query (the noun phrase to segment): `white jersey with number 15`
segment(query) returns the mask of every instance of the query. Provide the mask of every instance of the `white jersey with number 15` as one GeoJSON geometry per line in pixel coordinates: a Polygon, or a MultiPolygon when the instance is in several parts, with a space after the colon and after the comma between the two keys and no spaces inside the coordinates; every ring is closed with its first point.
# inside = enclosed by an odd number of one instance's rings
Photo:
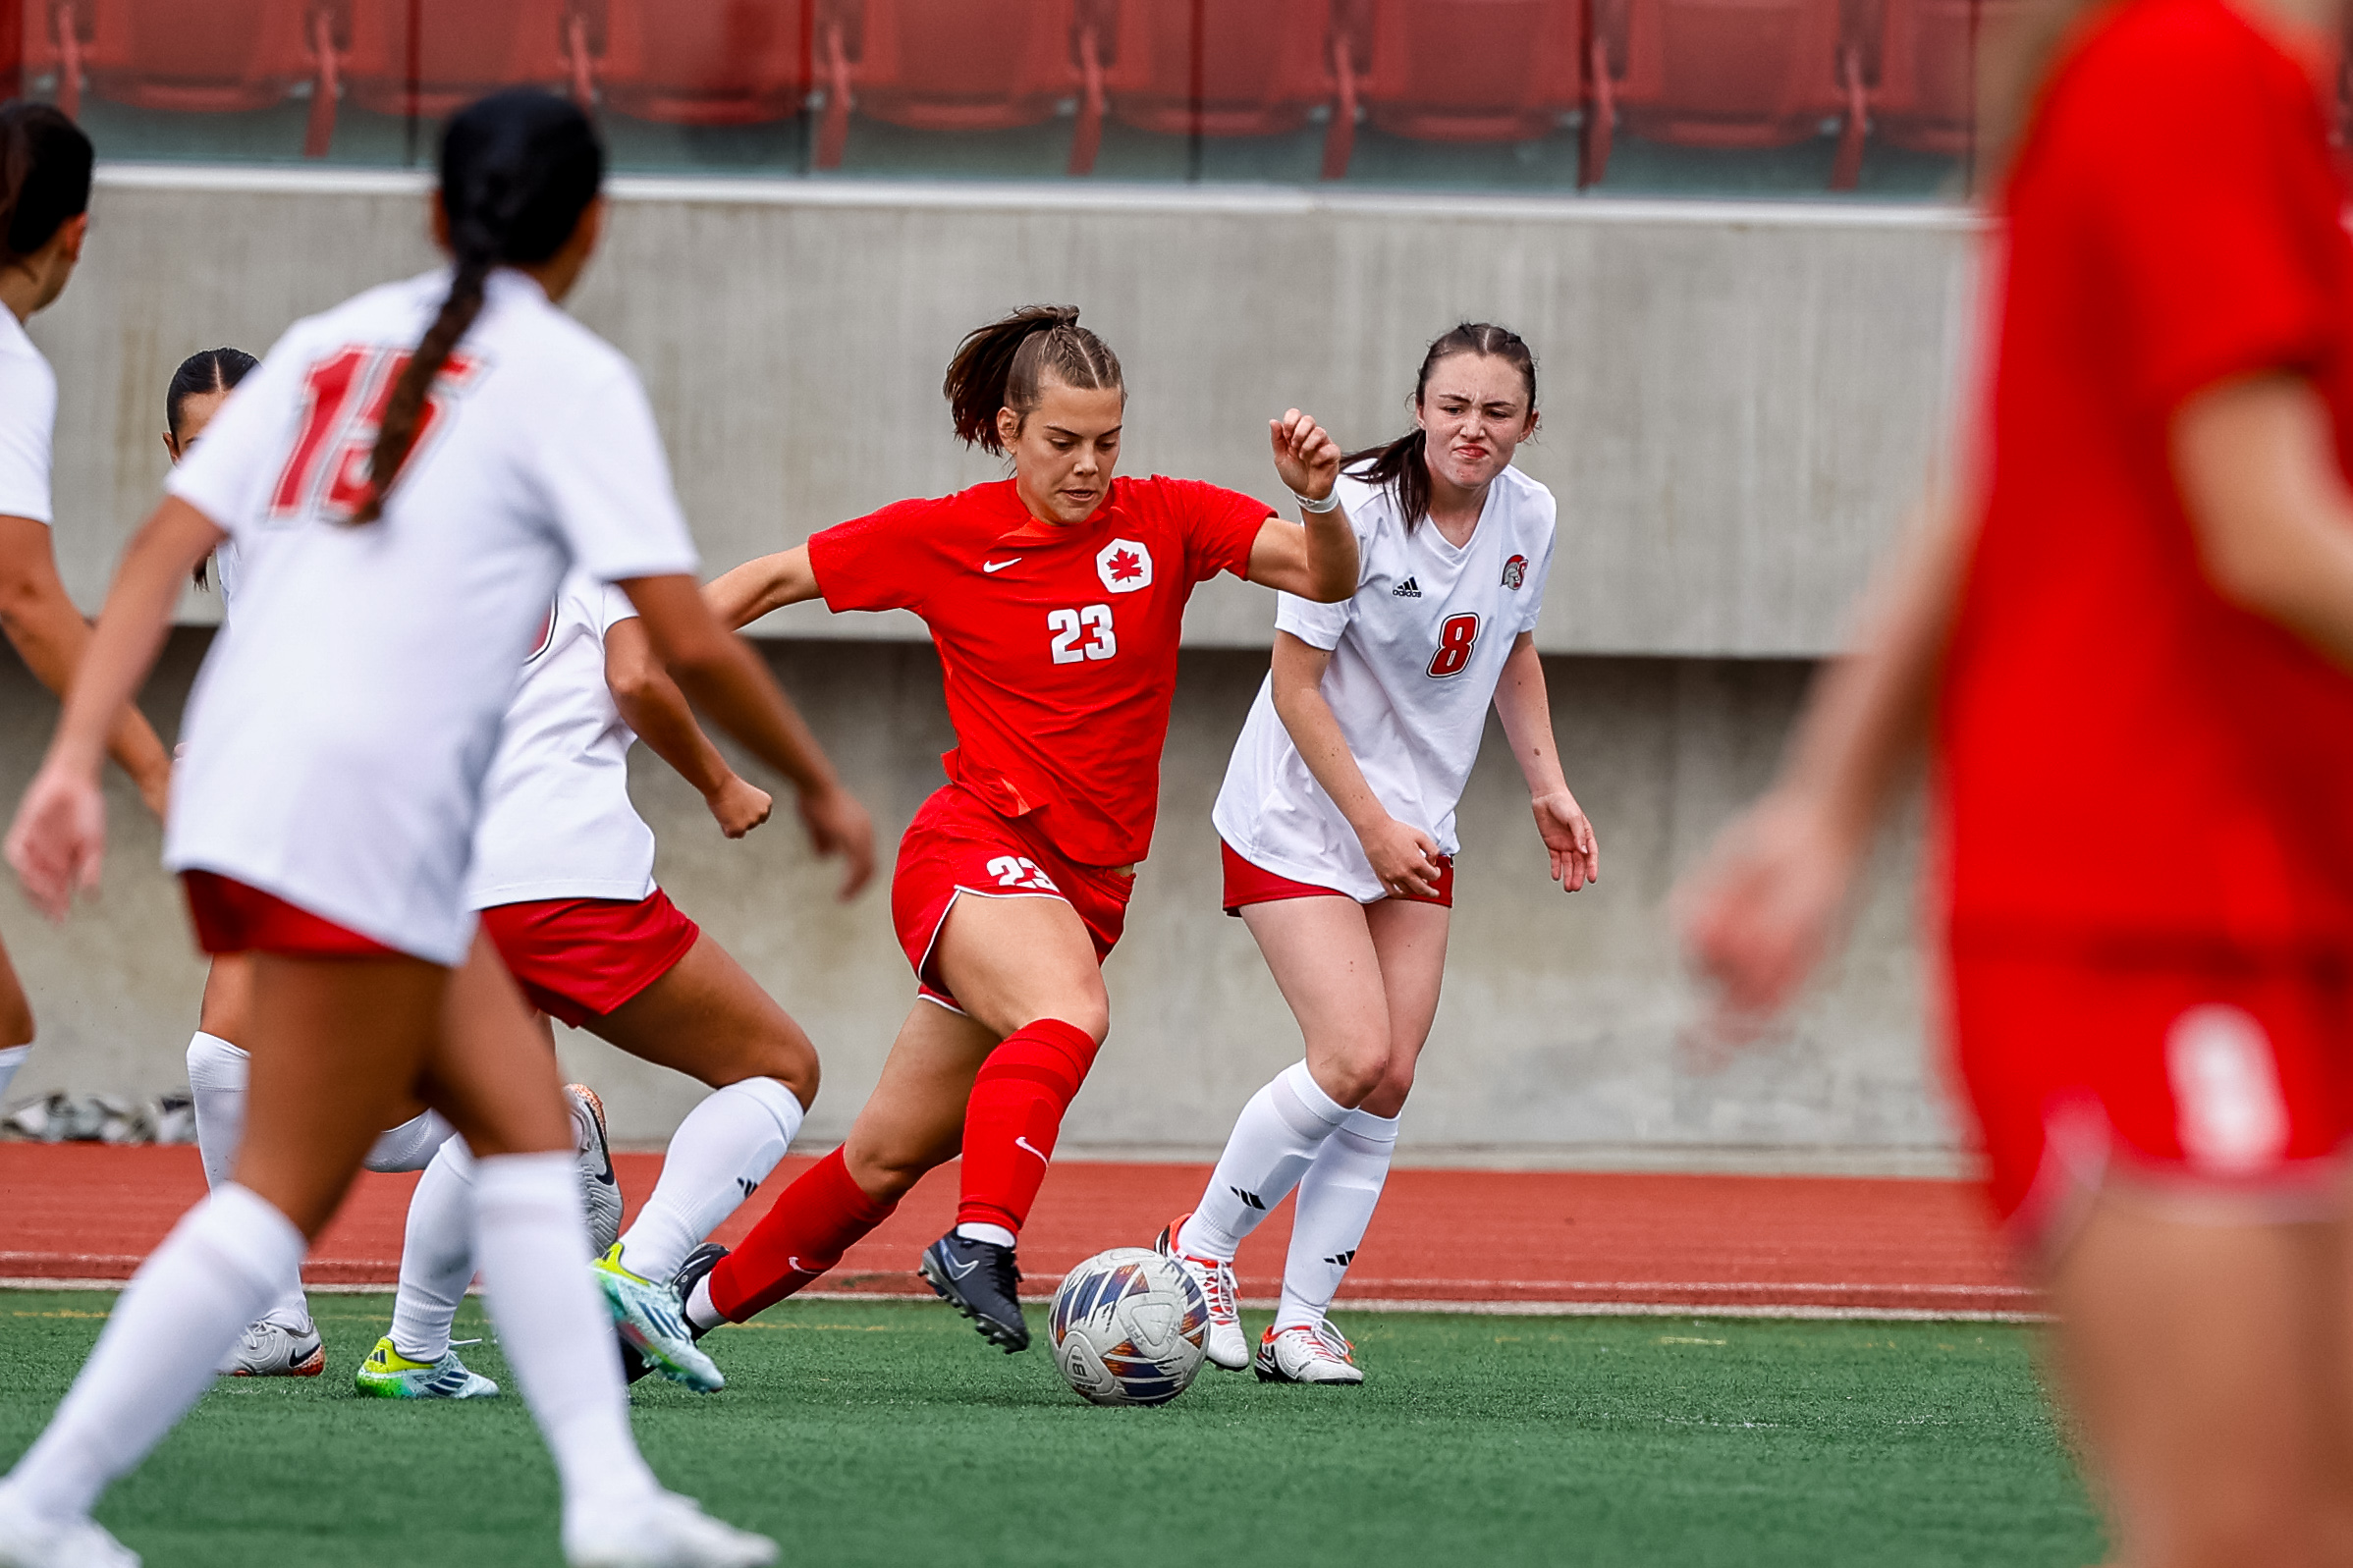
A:
{"type": "MultiPolygon", "coordinates": [[[[1556,507],[1548,488],[1509,466],[1494,480],[1472,538],[1457,550],[1427,519],[1408,531],[1392,491],[1342,477],[1339,488],[1360,543],[1360,583],[1352,598],[1329,605],[1281,594],[1276,627],[1333,655],[1320,686],[1368,784],[1393,818],[1429,833],[1445,855],[1456,852],[1455,809],[1478,750],[1489,705],[1515,638],[1536,626],[1555,543],[1556,507]]],[[[1234,749],[1212,818],[1222,838],[1246,861],[1294,881],[1335,888],[1367,903],[1385,895],[1348,822],[1314,779],[1274,708],[1271,676],[1262,686],[1234,749]]]]}

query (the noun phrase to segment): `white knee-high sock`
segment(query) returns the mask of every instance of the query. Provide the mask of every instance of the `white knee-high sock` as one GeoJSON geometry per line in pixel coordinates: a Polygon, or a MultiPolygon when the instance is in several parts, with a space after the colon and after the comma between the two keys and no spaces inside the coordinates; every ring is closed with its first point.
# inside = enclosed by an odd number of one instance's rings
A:
{"type": "Polygon", "coordinates": [[[1240,1114],[1204,1193],[1176,1242],[1184,1251],[1231,1261],[1241,1242],[1300,1180],[1331,1134],[1351,1114],[1318,1087],[1304,1061],[1293,1064],[1254,1095],[1240,1114]]]}
{"type": "MultiPolygon", "coordinates": [[[[192,1035],[185,1056],[196,1126],[199,1155],[209,1188],[217,1192],[231,1183],[244,1129],[249,1065],[248,1054],[229,1041],[199,1030],[192,1035]]],[[[300,1254],[263,1313],[270,1315],[292,1315],[309,1323],[306,1298],[299,1275],[300,1254]]]]}
{"type": "Polygon", "coordinates": [[[623,1239],[622,1266],[647,1279],[668,1279],[692,1248],[752,1194],[784,1156],[801,1125],[805,1108],[790,1089],[773,1078],[754,1078],[728,1085],[712,1093],[686,1115],[670,1141],[657,1187],[623,1239]]]}
{"type": "Polygon", "coordinates": [[[28,1057],[32,1047],[30,1043],[0,1049],[0,1104],[4,1104],[7,1091],[11,1082],[19,1069],[28,1057]]]}
{"type": "Polygon", "coordinates": [[[463,1138],[452,1137],[443,1142],[418,1182],[408,1211],[398,1288],[390,1333],[396,1351],[413,1361],[436,1362],[448,1349],[453,1322],[475,1271],[475,1163],[463,1138]]]}
{"type": "Polygon", "coordinates": [[[1392,1163],[1399,1122],[1357,1109],[1324,1146],[1300,1183],[1276,1327],[1314,1326],[1323,1321],[1370,1222],[1392,1163]]]}
{"type": "Polygon", "coordinates": [[[510,1366],[554,1456],[569,1515],[580,1508],[607,1508],[633,1493],[650,1494],[659,1487],[633,1442],[611,1318],[590,1273],[590,1258],[575,1159],[569,1152],[485,1158],[475,1161],[476,1246],[490,1311],[510,1366]]]}
{"type": "Polygon", "coordinates": [[[139,1269],[116,1305],[88,1361],[43,1433],[5,1482],[38,1512],[62,1520],[85,1515],[106,1486],[136,1466],[212,1384],[213,1369],[299,1264],[306,1244],[297,1227],[273,1206],[242,1185],[226,1184],[190,1212],[139,1269]]]}
{"type": "Polygon", "coordinates": [[[367,1170],[382,1173],[401,1173],[424,1169],[442,1145],[454,1135],[454,1127],[436,1112],[428,1109],[407,1121],[380,1134],[362,1162],[367,1170]]]}

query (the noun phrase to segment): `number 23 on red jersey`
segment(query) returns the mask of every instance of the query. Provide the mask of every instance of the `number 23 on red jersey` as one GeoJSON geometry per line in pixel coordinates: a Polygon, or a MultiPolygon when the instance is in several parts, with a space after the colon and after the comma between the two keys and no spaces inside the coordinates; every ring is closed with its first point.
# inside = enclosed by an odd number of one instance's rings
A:
{"type": "MultiPolygon", "coordinates": [[[[411,355],[408,350],[352,345],[314,363],[305,379],[303,419],[300,434],[272,493],[269,514],[274,518],[292,517],[314,508],[323,517],[347,522],[369,494],[368,469],[376,438],[395,384],[411,355]]],[[[476,364],[467,356],[454,353],[428,392],[410,451],[410,463],[425,450],[444,415],[449,398],[472,377],[476,364]]]]}

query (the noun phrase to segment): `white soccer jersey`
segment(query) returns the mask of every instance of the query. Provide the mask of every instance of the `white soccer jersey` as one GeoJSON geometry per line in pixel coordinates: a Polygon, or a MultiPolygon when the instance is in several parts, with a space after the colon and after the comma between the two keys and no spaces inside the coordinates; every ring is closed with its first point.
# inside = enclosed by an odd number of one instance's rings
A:
{"type": "MultiPolygon", "coordinates": [[[[1446,855],[1456,852],[1455,810],[1481,742],[1486,713],[1515,638],[1536,626],[1555,541],[1556,503],[1546,487],[1509,466],[1492,483],[1481,518],[1467,544],[1457,551],[1427,519],[1408,533],[1392,492],[1343,477],[1339,484],[1361,549],[1360,584],[1352,598],[1329,605],[1281,594],[1276,626],[1333,655],[1320,686],[1368,784],[1393,818],[1427,832],[1446,855]]],[[[1312,775],[1274,707],[1270,675],[1245,721],[1212,815],[1220,835],[1244,860],[1295,881],[1334,888],[1367,903],[1385,896],[1351,827],[1312,775]]]]}
{"type": "Polygon", "coordinates": [[[52,444],[57,399],[55,375],[13,312],[0,306],[0,515],[22,516],[47,524],[53,521],[51,484],[52,444]]]}
{"type": "Polygon", "coordinates": [[[430,398],[416,444],[379,522],[356,527],[342,520],[365,493],[367,460],[392,380],[445,296],[446,271],[379,288],[293,327],[236,392],[168,485],[242,545],[236,622],[213,644],[189,705],[187,755],[175,785],[164,857],[172,870],[204,869],[244,882],[391,946],[442,964],[462,960],[473,928],[464,890],[485,776],[521,668],[568,568],[601,581],[694,571],[696,562],[642,387],[624,356],[553,306],[530,278],[504,269],[491,276],[485,307],[430,398]]]}
{"type": "Polygon", "coordinates": [[[637,614],[622,590],[575,571],[561,584],[505,719],[499,750],[486,780],[465,896],[470,909],[555,898],[645,899],[654,890],[655,836],[633,808],[628,789],[627,756],[636,737],[623,721],[606,677],[605,638],[611,626],[637,614]]]}

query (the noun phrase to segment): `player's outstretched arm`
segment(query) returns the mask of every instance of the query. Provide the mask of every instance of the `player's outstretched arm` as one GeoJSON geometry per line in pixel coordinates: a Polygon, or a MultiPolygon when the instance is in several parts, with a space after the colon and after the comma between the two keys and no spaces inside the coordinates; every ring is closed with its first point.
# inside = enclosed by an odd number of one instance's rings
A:
{"type": "MultiPolygon", "coordinates": [[[[1358,587],[1360,567],[1356,537],[1344,508],[1336,503],[1328,511],[1301,510],[1302,523],[1291,523],[1270,516],[1254,541],[1246,572],[1247,580],[1319,602],[1337,602],[1350,597],[1358,587]]],[[[1293,408],[1281,419],[1270,421],[1271,446],[1280,477],[1303,502],[1324,503],[1332,494],[1342,455],[1337,443],[1310,417],[1293,408]]]]}
{"type": "Polygon", "coordinates": [[[1537,828],[1549,851],[1551,876],[1569,893],[1598,879],[1598,843],[1590,823],[1567,786],[1560,761],[1541,659],[1532,632],[1518,634],[1502,673],[1493,702],[1528,787],[1537,828]]]}
{"type": "Polygon", "coordinates": [[[689,705],[657,657],[641,622],[634,618],[615,622],[604,637],[607,683],[622,718],[642,741],[701,794],[726,837],[738,839],[770,818],[772,796],[737,774],[698,725],[689,705]]]}
{"type": "Polygon", "coordinates": [[[722,626],[734,631],[782,607],[820,598],[820,592],[809,559],[807,547],[803,545],[744,563],[705,585],[702,591],[707,604],[722,626]]]}
{"type": "Polygon", "coordinates": [[[1377,879],[1388,892],[1434,897],[1438,889],[1437,843],[1425,832],[1394,819],[1369,785],[1320,686],[1332,654],[1281,629],[1276,632],[1271,675],[1273,705],[1314,778],[1341,810],[1357,835],[1377,879]]]}
{"type": "Polygon", "coordinates": [[[56,732],[7,837],[6,853],[32,901],[53,919],[64,919],[76,889],[92,890],[98,883],[104,846],[104,811],[97,779],[120,715],[145,678],[160,649],[182,583],[227,535],[192,506],[174,496],[165,500],[134,538],[114,578],[102,614],[76,668],[56,732]]]}
{"type": "Polygon", "coordinates": [[[1923,745],[1979,514],[1973,502],[1955,501],[1937,508],[1867,600],[1857,650],[1831,662],[1817,680],[1778,781],[1765,797],[1723,831],[1706,859],[1681,881],[1673,899],[1685,948],[1696,968],[1718,988],[1718,1026],[1731,1036],[1783,1005],[1829,947],[1856,868],[1902,769],[1923,745]]]}
{"type": "MultiPolygon", "coordinates": [[[[55,568],[51,527],[29,517],[0,515],[0,627],[38,680],[61,697],[70,686],[92,630],[69,600],[55,568]]],[[[149,809],[161,818],[168,792],[171,759],[147,721],[135,706],[125,706],[108,736],[108,750],[137,784],[149,809]]]]}
{"type": "Polygon", "coordinates": [[[846,865],[841,896],[848,898],[871,878],[874,862],[872,826],[864,807],[841,784],[829,761],[797,712],[745,642],[719,624],[690,576],[679,574],[629,579],[617,584],[631,598],[652,647],[682,690],[695,706],[794,784],[804,828],[819,854],[842,853],[846,865]]]}
{"type": "Polygon", "coordinates": [[[2208,576],[2224,598],[2294,632],[2340,667],[2353,669],[2353,498],[2335,461],[2330,416],[2318,392],[2302,377],[2275,374],[2224,383],[2191,399],[2176,412],[2171,429],[2173,468],[2208,576]]]}

